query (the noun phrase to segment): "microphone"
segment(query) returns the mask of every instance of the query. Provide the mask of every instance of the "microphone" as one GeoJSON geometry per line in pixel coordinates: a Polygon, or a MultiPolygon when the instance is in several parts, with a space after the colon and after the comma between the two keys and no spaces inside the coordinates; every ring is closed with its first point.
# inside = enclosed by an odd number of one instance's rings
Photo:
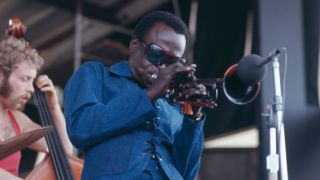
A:
{"type": "Polygon", "coordinates": [[[244,57],[239,61],[238,66],[236,72],[240,80],[244,83],[248,85],[251,85],[261,81],[265,76],[267,72],[267,66],[264,66],[269,62],[273,60],[273,58],[274,58],[278,56],[282,53],[286,51],[286,48],[282,47],[282,48],[275,49],[272,53],[270,53],[267,57],[263,58],[261,56],[254,54],[249,55],[244,57]]]}

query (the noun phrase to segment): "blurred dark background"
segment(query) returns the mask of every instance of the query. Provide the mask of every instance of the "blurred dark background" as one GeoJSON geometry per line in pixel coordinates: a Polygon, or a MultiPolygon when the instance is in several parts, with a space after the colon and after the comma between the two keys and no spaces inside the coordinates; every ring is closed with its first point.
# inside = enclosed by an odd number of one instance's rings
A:
{"type": "MultiPolygon", "coordinates": [[[[181,17],[189,27],[191,40],[188,58],[198,64],[197,77],[202,78],[221,78],[229,67],[239,61],[243,56],[254,53],[265,56],[275,48],[286,47],[288,52],[287,79],[284,83],[285,105],[284,118],[286,134],[289,178],[295,180],[307,180],[319,179],[320,173],[317,168],[320,164],[319,150],[320,144],[318,140],[319,134],[319,78],[319,0],[271,0],[267,1],[257,0],[229,0],[221,1],[187,0],[81,0],[0,0],[0,34],[3,34],[8,25],[8,20],[13,17],[19,17],[28,27],[26,38],[34,48],[36,48],[45,59],[45,65],[41,73],[48,74],[56,85],[63,88],[75,68],[75,41],[81,45],[81,62],[88,60],[96,60],[104,62],[107,66],[128,57],[128,46],[134,26],[143,15],[154,10],[167,10],[181,17]],[[82,20],[76,24],[76,14],[81,8],[82,20]],[[75,35],[76,29],[81,30],[80,38],[75,35]]],[[[207,117],[205,128],[206,141],[216,141],[251,129],[256,129],[257,133],[246,139],[237,140],[239,144],[252,141],[259,142],[255,145],[248,145],[238,146],[231,140],[231,147],[226,145],[206,146],[204,153],[199,179],[247,179],[267,179],[267,174],[265,157],[268,153],[268,129],[260,114],[263,110],[265,105],[272,102],[274,92],[272,70],[269,64],[269,71],[262,84],[262,90],[258,97],[250,104],[243,106],[235,105],[226,99],[222,91],[219,95],[217,108],[206,111],[207,117]]],[[[32,165],[30,161],[34,160],[34,153],[26,149],[21,170],[22,174],[28,172],[32,165]]],[[[280,59],[282,77],[285,65],[283,55],[280,59]]],[[[32,111],[28,107],[27,111],[33,119],[37,119],[32,111]]]]}

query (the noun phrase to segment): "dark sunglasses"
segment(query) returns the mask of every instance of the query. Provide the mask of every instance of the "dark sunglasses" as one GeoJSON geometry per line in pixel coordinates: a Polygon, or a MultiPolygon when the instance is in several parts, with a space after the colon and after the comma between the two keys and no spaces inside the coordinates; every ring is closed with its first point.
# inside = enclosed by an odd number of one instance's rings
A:
{"type": "Polygon", "coordinates": [[[163,65],[164,64],[168,64],[166,65],[173,64],[179,62],[183,64],[185,63],[185,59],[184,59],[181,57],[176,57],[168,55],[166,53],[160,46],[154,43],[151,43],[147,45],[143,42],[141,40],[141,43],[145,49],[145,54],[147,58],[148,61],[154,65],[159,66],[163,65]]]}

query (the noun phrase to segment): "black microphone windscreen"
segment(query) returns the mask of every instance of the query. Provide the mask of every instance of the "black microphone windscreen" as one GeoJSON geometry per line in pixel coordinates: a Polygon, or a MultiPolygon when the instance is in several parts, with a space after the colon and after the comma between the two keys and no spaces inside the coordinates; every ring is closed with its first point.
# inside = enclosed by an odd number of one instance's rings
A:
{"type": "Polygon", "coordinates": [[[254,54],[253,54],[246,56],[241,59],[238,64],[237,70],[237,74],[242,82],[248,85],[251,85],[261,81],[264,77],[266,74],[267,70],[267,66],[260,66],[262,67],[257,66],[257,62],[262,61],[262,57],[259,56],[254,54]]]}

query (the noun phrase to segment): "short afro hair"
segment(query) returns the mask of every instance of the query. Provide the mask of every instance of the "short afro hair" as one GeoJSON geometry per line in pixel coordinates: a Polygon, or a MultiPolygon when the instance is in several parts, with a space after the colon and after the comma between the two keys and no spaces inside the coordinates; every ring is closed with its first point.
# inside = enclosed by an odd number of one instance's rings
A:
{"type": "Polygon", "coordinates": [[[173,29],[176,33],[181,34],[185,36],[187,41],[188,41],[188,29],[185,23],[177,16],[173,14],[166,11],[153,11],[142,18],[136,26],[135,28],[134,35],[139,41],[143,41],[146,34],[155,24],[160,22],[165,24],[173,29]]]}

